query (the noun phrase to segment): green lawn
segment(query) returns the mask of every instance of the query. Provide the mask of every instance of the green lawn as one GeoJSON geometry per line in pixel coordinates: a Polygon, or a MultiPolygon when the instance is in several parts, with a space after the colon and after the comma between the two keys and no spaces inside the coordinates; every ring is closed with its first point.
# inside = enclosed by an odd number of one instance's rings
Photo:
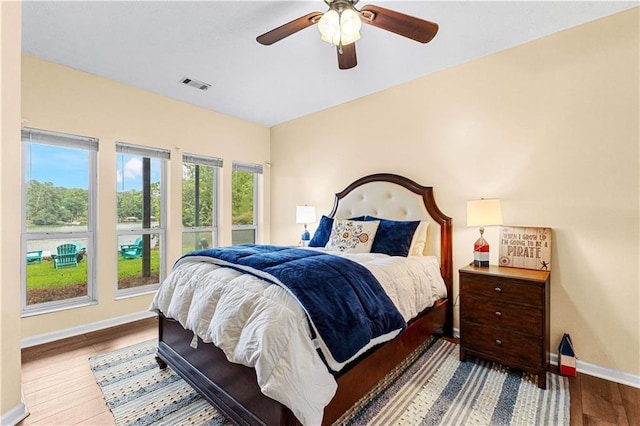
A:
{"type": "MultiPolygon", "coordinates": [[[[53,262],[49,260],[44,260],[40,263],[30,264],[26,266],[27,289],[31,290],[40,289],[62,287],[72,285],[86,284],[87,280],[87,263],[86,258],[79,262],[77,267],[54,268],[53,262]]],[[[142,263],[141,259],[129,259],[125,260],[118,254],[118,280],[141,276],[142,272],[142,263]]],[[[151,250],[151,264],[152,274],[159,272],[160,259],[159,250],[151,250]]],[[[111,267],[111,265],[104,264],[98,259],[98,267],[111,267]]]]}

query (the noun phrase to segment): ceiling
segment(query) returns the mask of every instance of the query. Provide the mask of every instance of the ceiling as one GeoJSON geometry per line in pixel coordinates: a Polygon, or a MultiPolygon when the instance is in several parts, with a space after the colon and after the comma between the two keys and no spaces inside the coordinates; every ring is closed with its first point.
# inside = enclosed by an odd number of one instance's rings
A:
{"type": "Polygon", "coordinates": [[[284,23],[313,11],[325,11],[328,7],[320,0],[290,1],[39,1],[23,0],[23,52],[54,62],[219,112],[264,125],[271,126],[369,94],[462,63],[639,5],[639,1],[534,1],[393,1],[363,0],[357,5],[374,4],[438,23],[441,29],[429,44],[421,44],[366,24],[361,31],[362,37],[357,43],[358,66],[350,70],[338,70],[335,48],[321,40],[315,25],[270,46],[259,45],[255,37],[284,23]],[[210,90],[204,91],[178,83],[185,77],[212,84],[210,90]]]}

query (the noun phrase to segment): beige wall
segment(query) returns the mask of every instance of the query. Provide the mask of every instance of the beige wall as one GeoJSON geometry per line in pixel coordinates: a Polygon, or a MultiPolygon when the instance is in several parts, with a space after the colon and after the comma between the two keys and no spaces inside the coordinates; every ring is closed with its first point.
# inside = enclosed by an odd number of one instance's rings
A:
{"type": "MultiPolygon", "coordinates": [[[[168,188],[167,271],[181,254],[181,156],[183,152],[202,154],[224,158],[221,197],[223,201],[220,212],[221,244],[231,244],[231,165],[233,160],[262,164],[270,159],[269,128],[220,114],[30,56],[22,55],[22,117],[25,126],[99,138],[98,169],[98,229],[97,248],[99,255],[97,280],[99,301],[96,305],[22,319],[22,339],[148,310],[152,294],[118,300],[114,300],[116,277],[116,238],[115,234],[116,164],[115,141],[169,149],[172,155],[168,170],[168,188]]],[[[267,201],[262,220],[264,226],[263,241],[268,241],[270,207],[267,201]]],[[[265,168],[263,191],[265,200],[270,200],[269,169],[265,168]]],[[[11,202],[16,206],[21,205],[18,192],[11,202]]]]}
{"type": "MultiPolygon", "coordinates": [[[[21,412],[20,343],[22,339],[58,332],[146,311],[152,298],[151,294],[115,300],[116,265],[115,238],[116,157],[115,141],[170,149],[172,157],[168,170],[168,250],[166,262],[168,271],[181,252],[181,154],[185,152],[221,157],[225,163],[221,175],[220,244],[231,244],[231,165],[233,160],[261,164],[270,161],[269,128],[213,112],[26,55],[21,55],[21,5],[17,2],[0,2],[0,24],[2,47],[1,66],[2,90],[0,167],[0,260],[0,377],[0,414],[3,420],[12,421],[21,412]],[[15,176],[21,176],[21,155],[20,132],[21,121],[26,126],[99,138],[98,171],[98,232],[97,247],[99,255],[97,283],[99,300],[96,305],[20,319],[20,254],[14,249],[20,240],[21,188],[15,176]]],[[[260,218],[260,238],[263,243],[270,239],[270,169],[265,167],[261,187],[264,203],[260,218]]]]}
{"type": "Polygon", "coordinates": [[[25,412],[21,402],[20,339],[20,271],[19,266],[21,257],[15,243],[20,241],[20,210],[15,208],[15,200],[20,198],[20,186],[16,184],[15,176],[20,174],[20,162],[14,160],[19,156],[20,136],[20,68],[21,34],[21,2],[1,2],[0,3],[0,170],[0,364],[0,422],[17,421],[25,412]]]}
{"type": "MultiPolygon", "coordinates": [[[[330,211],[335,193],[360,176],[377,172],[394,172],[435,187],[436,197],[443,211],[454,218],[455,267],[468,263],[478,230],[465,228],[465,201],[481,197],[501,197],[506,224],[553,227],[554,231],[552,286],[552,346],[556,346],[562,332],[570,332],[581,360],[625,372],[640,374],[639,259],[639,165],[638,8],[399,86],[271,129],[219,114],[28,56],[22,56],[22,104],[20,108],[20,3],[0,2],[1,77],[0,212],[0,416],[20,405],[19,343],[25,338],[146,310],[151,295],[114,301],[115,258],[101,257],[98,275],[100,301],[98,305],[19,320],[19,266],[19,253],[14,250],[19,234],[20,189],[14,178],[20,175],[20,146],[17,130],[20,125],[20,109],[26,126],[99,137],[99,251],[109,254],[115,245],[115,141],[120,141],[171,149],[168,241],[180,241],[180,164],[176,160],[185,151],[224,157],[227,167],[234,160],[274,164],[264,170],[263,242],[284,243],[296,243],[301,229],[295,222],[295,204],[316,204],[320,213],[330,211]]],[[[230,242],[230,210],[221,211],[222,244],[230,242]]],[[[230,206],[230,168],[224,167],[222,204],[230,206]]],[[[490,229],[486,232],[493,246],[492,261],[496,260],[497,230],[490,229]]],[[[179,244],[169,244],[168,267],[179,254],[179,244]]]]}
{"type": "MultiPolygon", "coordinates": [[[[295,244],[301,231],[294,221],[295,204],[315,204],[320,212],[329,213],[335,194],[356,178],[379,171],[402,174],[422,184],[434,186],[436,198],[442,210],[454,219],[454,266],[458,269],[472,260],[472,247],[479,231],[466,227],[466,201],[483,197],[501,198],[505,224],[553,227],[551,302],[551,342],[554,353],[563,332],[570,332],[580,360],[635,375],[640,374],[639,261],[639,29],[639,8],[628,11],[422,78],[421,79],[271,128],[272,180],[272,243],[295,244]]],[[[497,262],[497,228],[487,230],[492,249],[492,264],[497,262]]]]}

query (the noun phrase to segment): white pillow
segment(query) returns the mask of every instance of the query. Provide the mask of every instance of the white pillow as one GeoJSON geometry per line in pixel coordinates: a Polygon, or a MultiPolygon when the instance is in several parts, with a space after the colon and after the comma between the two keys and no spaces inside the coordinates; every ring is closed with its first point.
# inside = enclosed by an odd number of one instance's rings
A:
{"type": "Polygon", "coordinates": [[[326,248],[329,250],[353,253],[369,253],[371,249],[380,221],[370,221],[340,220],[336,219],[333,223],[331,233],[326,248]]]}
{"type": "Polygon", "coordinates": [[[409,256],[423,256],[426,242],[427,238],[427,234],[429,223],[425,221],[421,221],[414,233],[409,251],[409,256]]]}

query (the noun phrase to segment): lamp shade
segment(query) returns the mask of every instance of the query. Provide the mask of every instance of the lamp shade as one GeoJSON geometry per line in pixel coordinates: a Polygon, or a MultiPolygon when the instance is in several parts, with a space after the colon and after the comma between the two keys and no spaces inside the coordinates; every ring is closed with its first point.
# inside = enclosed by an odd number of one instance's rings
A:
{"type": "Polygon", "coordinates": [[[306,206],[296,206],[296,224],[307,224],[316,222],[316,213],[315,206],[310,206],[304,205],[306,206]]]}
{"type": "Polygon", "coordinates": [[[482,199],[478,200],[467,201],[467,226],[481,226],[502,225],[503,223],[500,201],[499,199],[482,199]]]}

